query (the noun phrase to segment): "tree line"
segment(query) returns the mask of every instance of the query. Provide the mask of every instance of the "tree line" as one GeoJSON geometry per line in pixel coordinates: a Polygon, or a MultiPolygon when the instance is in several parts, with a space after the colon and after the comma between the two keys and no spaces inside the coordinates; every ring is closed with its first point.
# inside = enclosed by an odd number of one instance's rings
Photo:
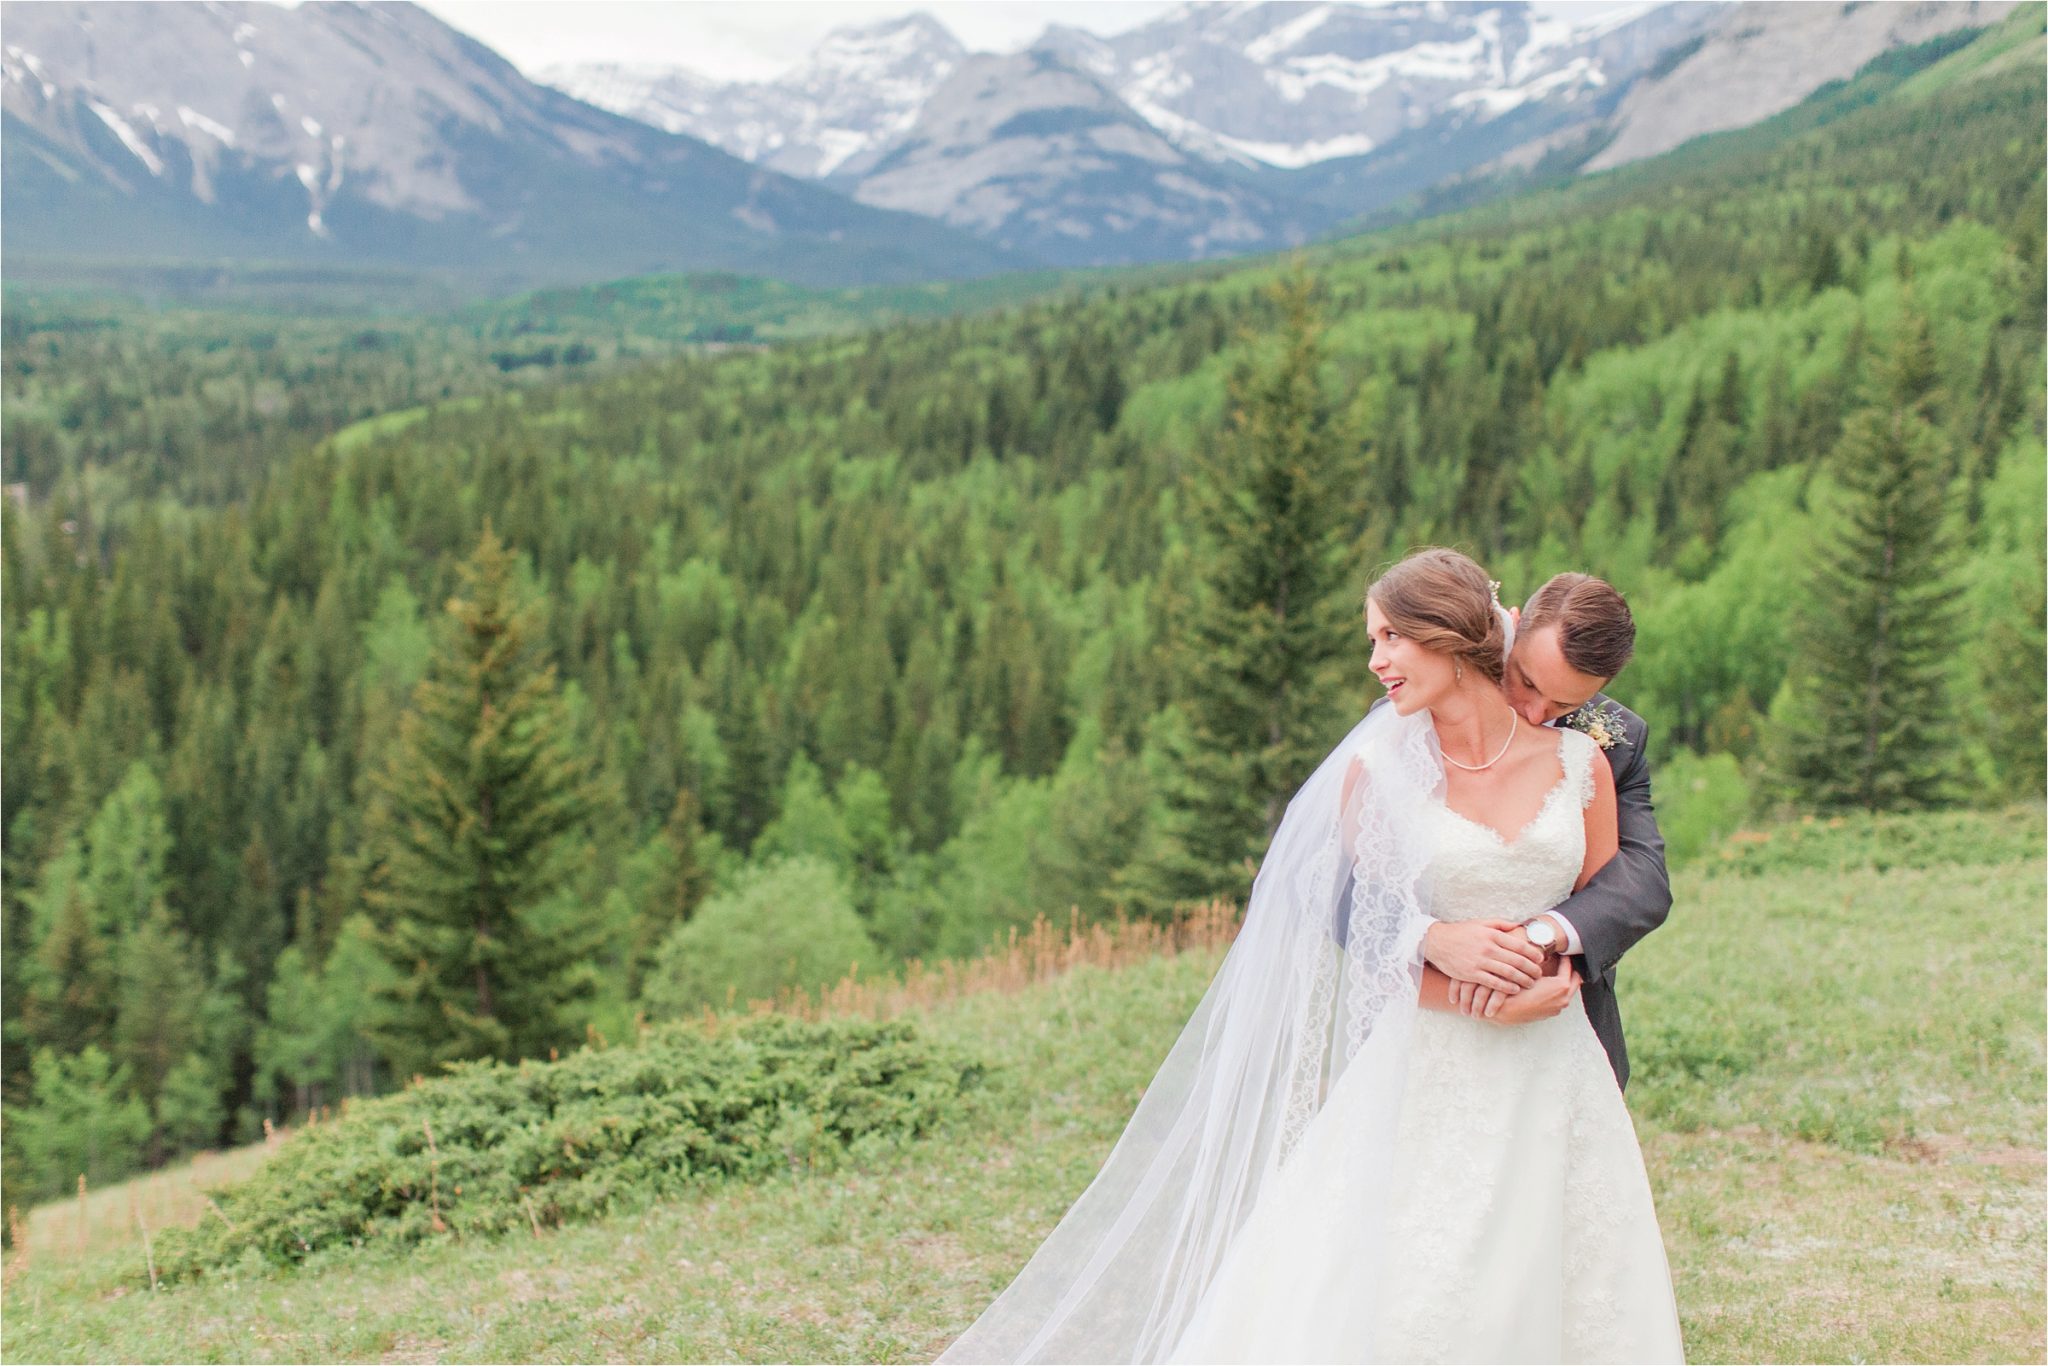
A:
{"type": "Polygon", "coordinates": [[[1369,700],[1358,595],[1372,566],[1427,542],[1465,546],[1517,591],[1566,566],[1605,574],[1631,597],[1643,639],[1616,692],[1650,719],[1674,845],[1769,806],[1994,801],[2041,791],[2042,89],[2018,73],[1850,110],[1836,120],[1549,194],[1270,262],[754,352],[678,358],[403,412],[258,468],[241,442],[179,448],[179,489],[251,482],[247,499],[191,500],[95,481],[93,462],[0,507],[5,642],[5,1115],[10,1188],[53,1191],[87,1163],[95,1180],[462,1056],[526,1056],[779,985],[973,950],[1040,912],[1166,914],[1178,900],[1242,890],[1286,791],[1369,700]]]}

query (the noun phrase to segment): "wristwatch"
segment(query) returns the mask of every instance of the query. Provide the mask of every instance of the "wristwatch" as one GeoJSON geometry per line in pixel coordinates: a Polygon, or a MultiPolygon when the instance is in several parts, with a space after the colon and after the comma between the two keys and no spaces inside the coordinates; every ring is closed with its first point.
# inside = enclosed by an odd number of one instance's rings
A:
{"type": "Polygon", "coordinates": [[[1523,927],[1529,941],[1548,957],[1562,952],[1561,936],[1553,923],[1547,919],[1537,918],[1525,923],[1523,927]]]}

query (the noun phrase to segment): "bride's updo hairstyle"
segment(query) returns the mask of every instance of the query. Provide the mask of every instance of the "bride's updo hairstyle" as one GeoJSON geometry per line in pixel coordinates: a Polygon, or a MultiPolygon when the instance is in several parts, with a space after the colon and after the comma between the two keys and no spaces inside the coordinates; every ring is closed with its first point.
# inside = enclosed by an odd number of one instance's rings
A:
{"type": "Polygon", "coordinates": [[[1499,614],[1494,610],[1492,582],[1478,563],[1459,551],[1437,547],[1414,552],[1388,569],[1367,588],[1366,599],[1377,604],[1389,625],[1422,647],[1454,657],[1499,685],[1504,679],[1506,637],[1499,614]]]}

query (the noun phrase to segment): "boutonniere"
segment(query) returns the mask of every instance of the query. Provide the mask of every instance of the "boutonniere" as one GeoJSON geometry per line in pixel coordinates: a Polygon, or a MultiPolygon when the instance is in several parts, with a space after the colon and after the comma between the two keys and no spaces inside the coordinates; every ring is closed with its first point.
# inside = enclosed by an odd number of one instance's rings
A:
{"type": "Polygon", "coordinates": [[[1560,724],[1587,734],[1604,750],[1631,744],[1626,734],[1622,713],[1618,705],[1612,701],[1594,702],[1590,701],[1563,718],[1560,724]]]}

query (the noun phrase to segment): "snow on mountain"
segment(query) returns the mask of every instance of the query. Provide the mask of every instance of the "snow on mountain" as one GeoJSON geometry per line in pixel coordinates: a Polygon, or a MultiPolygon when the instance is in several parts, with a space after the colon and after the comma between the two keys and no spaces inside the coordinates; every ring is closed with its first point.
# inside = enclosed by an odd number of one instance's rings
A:
{"type": "Polygon", "coordinates": [[[1658,33],[1657,51],[1706,25],[1718,6],[1637,4],[1588,19],[1535,11],[1520,0],[1399,0],[1389,4],[1186,4],[1125,33],[1104,39],[1060,28],[1039,41],[1085,62],[1142,115],[1192,150],[1289,169],[1366,153],[1451,111],[1470,110],[1489,118],[1533,101],[1570,101],[1625,83],[1656,55],[1638,43],[1611,41],[1619,31],[1639,27],[1658,33]]]}
{"type": "Polygon", "coordinates": [[[836,178],[864,203],[936,217],[1008,247],[1059,265],[1100,265],[1159,259],[1190,259],[1287,245],[1306,235],[1294,211],[1178,148],[1099,81],[1045,51],[968,58],[933,94],[902,139],[849,160],[836,178]]]}
{"type": "Polygon", "coordinates": [[[942,23],[922,13],[833,32],[798,66],[772,81],[734,82],[648,65],[556,66],[538,83],[412,3],[165,4],[4,0],[0,103],[6,114],[9,251],[353,253],[464,267],[486,258],[565,273],[747,267],[805,277],[963,273],[1023,259],[1066,265],[1199,257],[1282,246],[1458,178],[1529,165],[1548,152],[1605,143],[1586,170],[1660,152],[1701,133],[1765,118],[1893,45],[1997,19],[2010,0],[1868,4],[1629,3],[1587,18],[1507,0],[1186,3],[1111,37],[1057,24],[1019,54],[972,55],[942,23]]]}
{"type": "Polygon", "coordinates": [[[1402,183],[1457,173],[1567,125],[1588,123],[1663,52],[1709,26],[1724,7],[1713,3],[1621,5],[1590,17],[1536,11],[1523,0],[1403,0],[1374,4],[1328,3],[1186,3],[1113,37],[1055,24],[1020,55],[972,57],[940,23],[924,14],[832,33],[798,68],[772,81],[721,83],[691,71],[557,66],[543,77],[585,101],[706,141],[773,169],[820,178],[868,203],[924,213],[1065,264],[1141,258],[1145,253],[1196,256],[1282,244],[1374,206],[1382,178],[1352,169],[1393,145],[1402,183]]]}
{"type": "MultiPolygon", "coordinates": [[[[1030,47],[1102,82],[1162,135],[1200,158],[1250,167],[1296,168],[1364,154],[1447,113],[1491,118],[1532,102],[1569,102],[1624,86],[1662,51],[1710,24],[1719,5],[1631,3],[1588,17],[1536,11],[1522,0],[1408,0],[1371,4],[1333,3],[1189,3],[1106,39],[1073,26],[1053,25],[1030,47]]],[[[848,165],[883,152],[906,134],[925,103],[968,54],[956,38],[930,15],[916,13],[883,23],[833,31],[799,68],[775,80],[725,83],[679,68],[567,65],[547,69],[540,78],[600,107],[710,142],[751,161],[793,174],[844,179],[848,165]]]]}
{"type": "Polygon", "coordinates": [[[677,269],[773,269],[832,281],[971,273],[1015,263],[984,244],[924,220],[874,212],[808,180],[776,174],[695,139],[660,132],[530,81],[508,62],[415,4],[312,0],[292,7],[241,0],[178,4],[9,2],[0,6],[0,111],[5,111],[8,253],[309,256],[471,269],[483,261],[540,279],[677,269]]]}
{"type": "Polygon", "coordinates": [[[537,78],[582,100],[669,131],[699,137],[748,160],[790,174],[816,178],[832,174],[851,156],[884,145],[910,128],[927,99],[968,54],[949,30],[923,12],[874,24],[835,30],[794,70],[773,81],[721,83],[683,69],[593,64],[558,65],[542,70],[537,78]]]}

